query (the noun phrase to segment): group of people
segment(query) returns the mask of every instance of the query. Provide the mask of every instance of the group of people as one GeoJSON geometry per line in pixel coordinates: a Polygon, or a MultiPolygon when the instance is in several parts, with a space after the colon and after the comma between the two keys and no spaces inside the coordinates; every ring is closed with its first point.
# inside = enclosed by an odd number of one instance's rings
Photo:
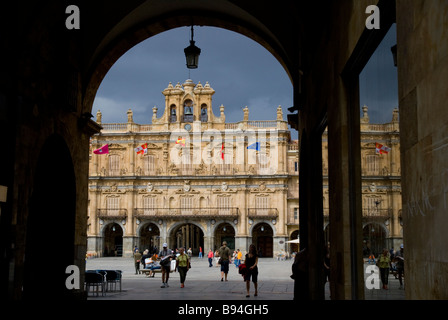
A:
{"type": "MultiPolygon", "coordinates": [[[[135,270],[136,274],[140,273],[140,265],[144,265],[144,269],[150,269],[149,276],[154,276],[154,270],[161,269],[162,275],[162,284],[161,288],[165,288],[169,287],[168,282],[171,269],[171,261],[176,260],[176,265],[175,270],[179,271],[181,288],[185,287],[186,274],[191,267],[191,255],[186,253],[184,248],[176,249],[176,253],[167,248],[167,244],[163,243],[163,249],[157,254],[151,254],[146,249],[142,255],[136,247],[134,255],[135,270]]],[[[221,281],[228,281],[229,266],[232,260],[238,269],[243,263],[243,253],[238,249],[232,254],[225,240],[219,249],[215,253],[210,249],[208,255],[209,267],[213,266],[213,258],[218,259],[216,264],[220,265],[221,281]]],[[[247,293],[246,297],[250,297],[250,282],[253,282],[255,291],[254,296],[258,296],[258,287],[257,283],[258,277],[258,255],[255,245],[251,244],[244,260],[244,272],[241,272],[245,282],[247,293]]],[[[202,247],[199,253],[199,258],[202,258],[202,247]]]]}
{"type": "MultiPolygon", "coordinates": [[[[258,296],[258,256],[256,248],[254,244],[249,245],[249,250],[245,257],[244,264],[244,270],[242,274],[246,283],[246,290],[247,292],[246,297],[250,297],[250,282],[253,282],[255,291],[254,296],[258,296]]],[[[227,246],[226,240],[224,241],[218,251],[217,249],[217,254],[219,258],[218,263],[221,267],[221,281],[228,281],[227,277],[229,270],[229,266],[233,257],[235,265],[239,268],[242,264],[242,252],[238,249],[231,256],[231,250],[227,246]]]]}
{"type": "Polygon", "coordinates": [[[142,264],[144,268],[150,270],[149,274],[150,278],[154,276],[154,270],[160,269],[162,274],[162,288],[166,288],[169,287],[168,282],[171,269],[171,261],[176,261],[175,270],[179,271],[181,286],[183,288],[187,273],[191,265],[190,260],[190,256],[185,253],[185,248],[176,249],[176,254],[172,250],[168,248],[165,242],[161,251],[157,254],[149,254],[149,250],[144,251],[143,255],[135,248],[134,255],[135,270],[136,274],[140,273],[140,265],[142,264]]]}

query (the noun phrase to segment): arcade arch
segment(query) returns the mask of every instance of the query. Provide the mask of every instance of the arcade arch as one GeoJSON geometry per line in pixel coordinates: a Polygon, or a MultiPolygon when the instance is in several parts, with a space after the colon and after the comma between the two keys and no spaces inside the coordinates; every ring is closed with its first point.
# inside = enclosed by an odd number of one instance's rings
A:
{"type": "Polygon", "coordinates": [[[274,231],[270,224],[265,222],[261,222],[253,226],[252,233],[252,243],[256,245],[257,250],[260,257],[273,257],[274,247],[274,243],[273,239],[274,235],[274,231]]]}
{"type": "Polygon", "coordinates": [[[364,225],[363,230],[363,255],[366,259],[371,252],[377,257],[382,253],[383,249],[388,249],[387,239],[387,231],[385,227],[381,224],[376,222],[371,222],[364,225]]]}
{"type": "Polygon", "coordinates": [[[227,222],[223,222],[216,226],[215,230],[214,231],[214,236],[215,240],[214,247],[215,250],[221,246],[224,241],[228,242],[227,243],[227,247],[231,249],[231,251],[239,249],[235,247],[235,236],[236,234],[235,229],[233,225],[227,222]]]}
{"type": "Polygon", "coordinates": [[[162,248],[162,244],[160,240],[160,229],[155,223],[149,222],[142,225],[138,233],[139,235],[139,243],[138,247],[140,250],[142,252],[147,249],[152,253],[157,253],[162,248]]]}
{"type": "Polygon", "coordinates": [[[104,226],[103,231],[103,256],[108,257],[114,256],[121,257],[123,254],[123,236],[124,232],[122,226],[115,222],[110,222],[104,226]]]}
{"type": "Polygon", "coordinates": [[[168,246],[170,249],[174,249],[183,247],[187,250],[191,247],[193,255],[198,255],[199,251],[199,247],[204,248],[204,232],[201,226],[191,222],[175,224],[171,229],[169,233],[169,239],[168,246]]]}

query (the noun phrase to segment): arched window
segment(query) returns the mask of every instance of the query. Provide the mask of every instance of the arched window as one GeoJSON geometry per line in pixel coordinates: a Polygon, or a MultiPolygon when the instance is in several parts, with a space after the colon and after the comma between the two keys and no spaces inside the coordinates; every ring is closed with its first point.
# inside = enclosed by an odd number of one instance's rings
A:
{"type": "Polygon", "coordinates": [[[201,122],[206,122],[208,121],[207,106],[206,104],[202,104],[201,107],[201,113],[200,118],[201,116],[201,122]]]}
{"type": "Polygon", "coordinates": [[[189,99],[184,102],[184,122],[192,122],[194,121],[193,108],[193,101],[189,99]]]}
{"type": "Polygon", "coordinates": [[[176,107],[173,103],[173,105],[171,105],[170,110],[170,122],[176,122],[177,120],[176,107]]]}

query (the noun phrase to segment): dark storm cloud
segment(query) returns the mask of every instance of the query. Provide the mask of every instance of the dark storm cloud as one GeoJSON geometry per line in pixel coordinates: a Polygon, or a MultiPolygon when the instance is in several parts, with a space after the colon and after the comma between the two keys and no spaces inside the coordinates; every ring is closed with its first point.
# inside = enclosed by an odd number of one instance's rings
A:
{"type": "MultiPolygon", "coordinates": [[[[164,32],[142,42],[130,50],[113,65],[100,86],[93,107],[94,115],[99,108],[102,112],[104,123],[127,122],[126,110],[132,109],[134,113],[134,122],[142,124],[151,123],[153,105],[158,107],[158,118],[162,115],[164,108],[164,97],[161,92],[170,84],[183,83],[190,77],[196,84],[200,81],[203,85],[208,81],[216,92],[213,97],[213,109],[215,114],[219,115],[219,105],[225,105],[226,122],[236,122],[243,119],[242,107],[249,106],[249,120],[276,120],[276,109],[281,104],[285,121],[289,106],[293,106],[293,89],[287,73],[276,59],[264,48],[253,40],[232,31],[211,27],[194,27],[194,39],[202,51],[199,60],[199,69],[188,70],[185,65],[185,58],[183,49],[189,45],[190,35],[190,28],[184,27],[164,32]]],[[[388,34],[360,76],[360,107],[367,104],[371,123],[382,123],[391,122],[392,110],[398,106],[397,95],[397,77],[390,49],[397,41],[394,27],[388,34]]],[[[297,134],[293,131],[293,138],[297,138],[297,134]]]]}
{"type": "Polygon", "coordinates": [[[158,107],[158,117],[162,114],[164,106],[164,95],[160,92],[167,87],[170,81],[174,86],[177,82],[184,83],[189,77],[196,83],[200,82],[204,85],[207,81],[216,92],[213,98],[213,109],[215,114],[219,115],[219,106],[224,105],[227,122],[236,122],[242,120],[243,114],[242,108],[248,106],[250,110],[249,119],[254,120],[272,120],[276,118],[276,108],[281,104],[286,121],[287,108],[292,105],[293,97],[292,85],[285,71],[278,61],[262,46],[250,39],[237,33],[213,27],[195,27],[194,36],[197,45],[202,50],[199,61],[199,68],[191,71],[186,68],[183,50],[189,44],[190,28],[179,28],[162,33],[146,40],[130,50],[116,62],[106,76],[98,91],[94,104],[93,113],[100,109],[103,114],[103,122],[126,122],[126,110],[132,109],[134,113],[134,121],[138,123],[150,123],[153,105],[158,107]]]}
{"type": "Polygon", "coordinates": [[[394,25],[387,34],[365,67],[360,76],[360,107],[367,105],[369,117],[371,123],[386,123],[391,121],[393,109],[398,107],[398,82],[397,69],[393,63],[393,56],[391,52],[391,47],[396,44],[396,30],[394,25]]]}

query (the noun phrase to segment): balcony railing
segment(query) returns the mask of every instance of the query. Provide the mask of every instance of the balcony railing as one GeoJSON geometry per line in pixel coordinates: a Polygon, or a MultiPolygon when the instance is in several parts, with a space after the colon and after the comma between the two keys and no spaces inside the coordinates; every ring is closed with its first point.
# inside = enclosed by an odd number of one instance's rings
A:
{"type": "Polygon", "coordinates": [[[117,209],[97,209],[97,214],[98,218],[104,219],[125,218],[127,217],[127,209],[119,208],[117,209]]]}
{"type": "Polygon", "coordinates": [[[278,209],[276,208],[248,208],[248,217],[251,218],[274,218],[278,217],[278,209]]]}
{"type": "Polygon", "coordinates": [[[363,219],[370,219],[368,220],[377,219],[381,220],[383,219],[387,219],[391,217],[391,213],[392,213],[391,209],[387,209],[369,208],[363,208],[362,211],[363,219]]]}
{"type": "Polygon", "coordinates": [[[239,210],[237,207],[223,208],[216,208],[211,207],[207,208],[135,208],[133,213],[134,217],[139,218],[149,218],[154,217],[161,218],[182,219],[187,217],[190,218],[208,218],[219,217],[234,218],[238,218],[238,214],[239,210]]]}
{"type": "MultiPolygon", "coordinates": [[[[387,209],[367,208],[363,208],[362,211],[362,218],[365,220],[385,220],[391,217],[392,213],[392,209],[387,209]]],[[[324,216],[324,219],[329,219],[330,211],[328,208],[324,208],[323,212],[324,216]]]]}

